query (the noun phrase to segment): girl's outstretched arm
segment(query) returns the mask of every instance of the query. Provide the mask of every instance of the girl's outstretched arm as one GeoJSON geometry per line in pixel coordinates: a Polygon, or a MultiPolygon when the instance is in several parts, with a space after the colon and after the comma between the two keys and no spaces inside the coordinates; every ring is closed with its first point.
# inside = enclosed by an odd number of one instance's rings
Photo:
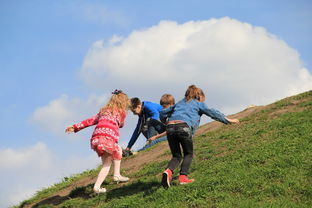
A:
{"type": "Polygon", "coordinates": [[[68,128],[64,131],[68,133],[73,132],[77,132],[87,127],[97,124],[99,120],[100,113],[99,113],[94,116],[78,123],[68,127],[66,127],[68,128]]]}
{"type": "Polygon", "coordinates": [[[202,102],[199,103],[200,108],[200,112],[203,114],[204,114],[217,121],[221,122],[225,124],[230,124],[230,121],[226,119],[224,114],[217,110],[212,108],[208,108],[206,104],[202,102]]]}

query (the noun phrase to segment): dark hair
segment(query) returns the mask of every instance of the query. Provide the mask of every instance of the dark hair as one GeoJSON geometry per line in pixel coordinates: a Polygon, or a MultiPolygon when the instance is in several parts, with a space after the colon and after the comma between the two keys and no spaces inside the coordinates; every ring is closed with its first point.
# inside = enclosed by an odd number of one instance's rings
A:
{"type": "Polygon", "coordinates": [[[130,109],[133,110],[138,107],[138,105],[142,104],[141,103],[140,99],[136,97],[132,98],[131,97],[130,104],[130,109]]]}
{"type": "Polygon", "coordinates": [[[117,95],[121,93],[123,93],[123,91],[121,90],[116,89],[111,93],[117,95]]]}

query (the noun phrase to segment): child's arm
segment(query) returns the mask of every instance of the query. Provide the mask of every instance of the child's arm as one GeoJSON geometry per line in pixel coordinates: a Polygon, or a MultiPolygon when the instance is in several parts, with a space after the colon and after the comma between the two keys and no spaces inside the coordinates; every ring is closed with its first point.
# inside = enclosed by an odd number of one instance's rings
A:
{"type": "Polygon", "coordinates": [[[160,112],[160,119],[161,121],[165,121],[168,117],[173,111],[175,106],[174,105],[172,106],[168,107],[170,108],[162,109],[160,112]]]}
{"type": "Polygon", "coordinates": [[[231,119],[227,117],[224,118],[229,121],[231,123],[238,123],[241,122],[237,119],[231,119]]]}
{"type": "Polygon", "coordinates": [[[166,131],[165,131],[161,133],[151,137],[147,140],[149,143],[152,141],[162,137],[166,136],[166,131]]]}
{"type": "Polygon", "coordinates": [[[74,127],[72,126],[68,126],[70,127],[67,127],[65,131],[66,133],[70,133],[74,132],[74,127]]]}
{"type": "Polygon", "coordinates": [[[87,127],[94,125],[98,123],[99,115],[100,115],[99,113],[94,116],[78,123],[71,126],[67,127],[65,131],[66,133],[77,132],[87,127]]]}
{"type": "Polygon", "coordinates": [[[128,144],[126,150],[130,150],[131,148],[134,144],[138,138],[141,132],[140,133],[141,129],[142,118],[143,117],[139,116],[138,122],[136,127],[128,144]]]}
{"type": "Polygon", "coordinates": [[[210,117],[215,120],[216,120],[225,124],[236,123],[237,123],[238,120],[236,119],[230,119],[225,117],[225,115],[217,110],[210,108],[209,109],[205,103],[200,103],[200,109],[202,113],[210,117]]]}

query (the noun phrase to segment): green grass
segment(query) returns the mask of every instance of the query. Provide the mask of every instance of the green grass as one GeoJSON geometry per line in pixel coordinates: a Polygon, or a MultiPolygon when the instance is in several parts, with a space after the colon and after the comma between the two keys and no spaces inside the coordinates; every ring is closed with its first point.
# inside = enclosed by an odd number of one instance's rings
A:
{"type": "MultiPolygon", "coordinates": [[[[74,182],[78,181],[80,179],[90,176],[96,176],[98,173],[99,168],[91,170],[88,170],[84,171],[84,172],[67,177],[64,177],[62,181],[60,183],[54,184],[51,186],[42,190],[38,191],[34,196],[29,199],[22,202],[20,206],[23,206],[23,204],[30,204],[39,201],[48,197],[52,194],[68,187],[74,182]]],[[[39,206],[42,207],[50,207],[48,206],[39,206]]]]}
{"type": "MultiPolygon", "coordinates": [[[[93,195],[91,185],[77,188],[71,192],[68,199],[57,205],[42,205],[38,207],[165,207],[271,207],[312,207],[312,90],[294,97],[286,98],[268,106],[262,111],[241,120],[241,124],[224,126],[220,129],[194,138],[195,153],[189,177],[197,179],[194,183],[186,185],[177,185],[178,169],[173,176],[173,186],[167,190],[160,186],[161,173],[165,168],[168,161],[156,162],[152,161],[131,176],[136,180],[123,186],[118,186],[107,182],[106,187],[110,190],[107,194],[99,195],[93,195]]],[[[50,188],[46,191],[51,193],[54,188],[50,188]]],[[[61,187],[66,185],[57,185],[61,187]]]]}

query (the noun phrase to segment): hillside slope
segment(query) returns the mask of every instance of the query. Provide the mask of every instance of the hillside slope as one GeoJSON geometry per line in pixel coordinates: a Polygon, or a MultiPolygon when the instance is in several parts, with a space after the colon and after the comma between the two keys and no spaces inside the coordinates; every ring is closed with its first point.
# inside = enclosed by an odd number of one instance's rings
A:
{"type": "Polygon", "coordinates": [[[148,150],[123,160],[122,168],[124,174],[132,178],[129,183],[115,185],[110,177],[104,185],[110,191],[102,195],[93,194],[92,189],[98,170],[93,170],[68,178],[64,178],[63,182],[38,192],[36,196],[23,202],[19,207],[312,207],[312,90],[299,95],[287,98],[267,106],[252,107],[229,117],[238,118],[242,121],[239,125],[223,125],[217,122],[211,122],[199,128],[194,139],[195,153],[190,177],[197,179],[194,183],[182,186],[177,184],[177,178],[178,170],[174,175],[173,186],[167,191],[160,186],[161,173],[165,168],[170,156],[168,145],[164,142],[148,150]]]}

